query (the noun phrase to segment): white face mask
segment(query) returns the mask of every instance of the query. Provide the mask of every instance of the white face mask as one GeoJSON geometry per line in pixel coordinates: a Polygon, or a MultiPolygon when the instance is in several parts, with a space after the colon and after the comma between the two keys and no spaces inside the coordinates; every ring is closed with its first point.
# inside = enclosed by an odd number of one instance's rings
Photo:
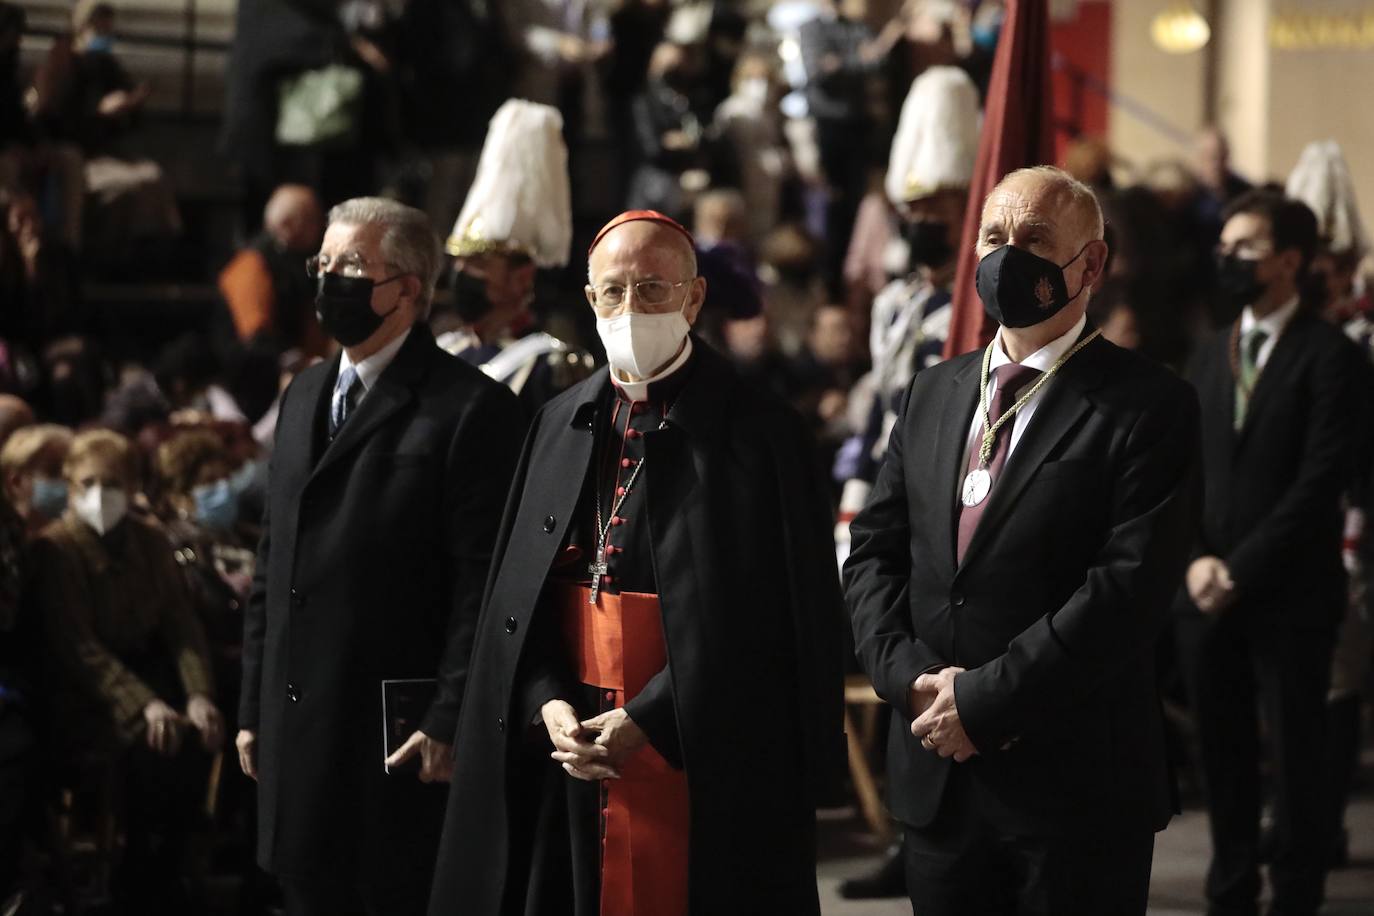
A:
{"type": "Polygon", "coordinates": [[[103,536],[123,520],[128,511],[128,496],[122,488],[113,487],[107,488],[98,484],[73,497],[72,508],[78,517],[98,534],[103,536]]]}
{"type": "Polygon", "coordinates": [[[636,379],[649,378],[673,359],[682,347],[691,327],[684,315],[686,302],[683,308],[674,313],[654,314],[625,313],[610,319],[596,318],[597,329],[612,368],[636,379]]]}

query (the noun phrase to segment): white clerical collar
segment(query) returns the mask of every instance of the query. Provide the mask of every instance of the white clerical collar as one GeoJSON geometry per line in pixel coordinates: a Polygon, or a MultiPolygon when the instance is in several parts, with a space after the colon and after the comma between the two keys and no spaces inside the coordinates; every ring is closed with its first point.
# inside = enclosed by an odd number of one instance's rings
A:
{"type": "MultiPolygon", "coordinates": [[[[1075,345],[1086,327],[1087,319],[1085,314],[1068,332],[1052,341],[1022,361],[1021,365],[1046,373],[1057,361],[1075,345]]],[[[997,344],[993,349],[990,365],[990,372],[1002,365],[1007,365],[1013,362],[1005,352],[999,330],[997,344]]]]}
{"type": "Polygon", "coordinates": [[[366,392],[371,390],[386,368],[390,365],[413,329],[401,334],[374,353],[355,364],[350,358],[346,349],[342,350],[339,371],[341,375],[349,366],[354,366],[366,392]]]}
{"type": "Polygon", "coordinates": [[[632,403],[647,400],[650,385],[667,378],[679,370],[686,364],[692,353],[693,344],[689,335],[681,352],[665,369],[650,378],[638,381],[625,381],[618,377],[613,369],[608,364],[608,369],[613,383],[632,403]]]}
{"type": "Polygon", "coordinates": [[[1256,318],[1252,306],[1247,305],[1242,312],[1240,332],[1243,338],[1253,330],[1258,329],[1264,331],[1268,339],[1273,340],[1280,336],[1297,311],[1300,305],[1300,298],[1295,295],[1283,305],[1263,318],[1256,318]]]}

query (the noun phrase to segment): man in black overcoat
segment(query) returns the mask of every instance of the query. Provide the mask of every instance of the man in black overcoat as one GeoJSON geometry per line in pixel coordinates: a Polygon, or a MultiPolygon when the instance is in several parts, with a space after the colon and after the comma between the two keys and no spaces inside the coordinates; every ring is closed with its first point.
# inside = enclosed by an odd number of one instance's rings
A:
{"type": "Polygon", "coordinates": [[[1155,679],[1153,645],[1182,576],[1200,503],[1197,400],[1188,386],[1160,367],[1106,342],[1086,320],[1086,303],[1107,262],[1101,212],[1092,191],[1056,168],[1038,167],[1006,175],[985,202],[978,239],[977,291],[999,330],[990,346],[917,373],[904,401],[870,500],[854,521],[845,581],[859,659],[892,711],[888,771],[889,806],[905,827],[908,891],[920,916],[1020,914],[1122,916],[1146,912],[1154,833],[1165,826],[1174,808],[1155,679]]]}
{"type": "Polygon", "coordinates": [[[801,418],[769,393],[746,385],[724,359],[688,332],[706,294],[687,230],[653,211],[632,211],[611,222],[592,247],[589,294],[612,367],[551,400],[537,415],[525,446],[498,542],[458,733],[454,776],[430,914],[692,915],[818,914],[814,815],[819,787],[842,764],[842,615],[824,481],[801,418]],[[601,620],[619,610],[623,624],[607,641],[601,620]]]}
{"type": "Polygon", "coordinates": [[[317,307],[323,328],[344,346],[339,356],[299,374],[282,398],[254,586],[246,608],[239,750],[243,770],[258,780],[258,861],[282,879],[291,916],[423,913],[442,819],[444,788],[427,783],[447,780],[464,677],[500,514],[526,422],[510,391],[439,349],[424,324],[440,262],[437,241],[424,214],[390,201],[364,198],[336,206],[312,272],[319,280],[317,307]],[[382,680],[436,679],[438,685],[413,734],[389,759],[384,743],[382,680]],[[404,770],[419,757],[419,774],[404,770]]]}
{"type": "Polygon", "coordinates": [[[1218,248],[1218,291],[1239,316],[1200,348],[1188,373],[1202,404],[1206,504],[1187,577],[1187,604],[1177,621],[1181,659],[1191,690],[1213,839],[1213,856],[1207,879],[1208,912],[1223,916],[1254,916],[1260,895],[1261,715],[1265,721],[1273,792],[1270,874],[1274,914],[1312,916],[1321,906],[1329,840],[1324,830],[1326,696],[1337,627],[1346,606],[1346,578],[1341,556],[1344,519],[1342,496],[1357,470],[1369,401],[1357,348],[1302,301],[1301,292],[1318,240],[1317,219],[1305,205],[1276,192],[1255,191],[1232,202],[1218,248]]]}

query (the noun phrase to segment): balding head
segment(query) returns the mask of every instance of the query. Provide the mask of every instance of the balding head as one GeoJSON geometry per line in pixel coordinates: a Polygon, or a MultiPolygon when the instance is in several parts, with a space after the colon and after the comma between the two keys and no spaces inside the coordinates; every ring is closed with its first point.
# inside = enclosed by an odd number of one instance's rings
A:
{"type": "Polygon", "coordinates": [[[1102,279],[1108,251],[1104,240],[1104,222],[1100,206],[1092,190],[1062,170],[1045,165],[1009,172],[987,197],[983,209],[976,252],[980,260],[1006,244],[1030,252],[1061,267],[1071,297],[1082,291],[1065,309],[1061,321],[1072,325],[1084,311],[1092,288],[1102,279]]]}
{"type": "Polygon", "coordinates": [[[690,324],[694,322],[705,296],[706,281],[698,276],[695,250],[686,236],[675,228],[653,220],[641,219],[623,223],[607,231],[590,254],[588,268],[589,286],[587,292],[590,302],[595,306],[595,290],[607,284],[616,284],[628,287],[646,280],[659,280],[677,284],[673,298],[664,308],[647,308],[631,300],[627,302],[632,311],[682,311],[690,324]]]}
{"type": "Polygon", "coordinates": [[[315,192],[305,185],[287,184],[278,187],[271,196],[264,210],[264,227],[280,247],[289,251],[312,252],[318,245],[324,229],[323,211],[315,192]]]}

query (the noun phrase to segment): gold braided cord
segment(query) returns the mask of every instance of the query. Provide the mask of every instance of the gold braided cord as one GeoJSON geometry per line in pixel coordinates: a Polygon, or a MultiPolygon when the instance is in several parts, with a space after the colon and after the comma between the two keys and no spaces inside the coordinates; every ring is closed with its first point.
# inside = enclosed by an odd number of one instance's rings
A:
{"type": "Polygon", "coordinates": [[[1102,334],[1100,327],[1064,354],[993,424],[990,417],[987,391],[993,350],[997,343],[996,337],[987,347],[982,363],[979,407],[985,430],[980,448],[980,468],[986,468],[990,460],[997,433],[1008,420],[1014,417],[1057,372],[1071,358],[1102,334]]]}

